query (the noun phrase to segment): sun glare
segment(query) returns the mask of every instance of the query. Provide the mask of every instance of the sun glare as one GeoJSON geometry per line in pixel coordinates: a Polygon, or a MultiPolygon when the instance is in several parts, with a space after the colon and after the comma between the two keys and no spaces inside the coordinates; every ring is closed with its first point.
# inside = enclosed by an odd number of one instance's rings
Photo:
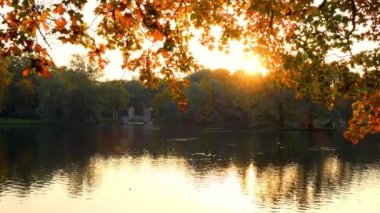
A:
{"type": "Polygon", "coordinates": [[[259,56],[244,51],[244,45],[240,42],[230,42],[230,50],[228,54],[220,51],[215,50],[211,51],[207,47],[201,46],[194,41],[192,41],[191,50],[197,60],[203,65],[208,68],[212,69],[216,69],[223,68],[233,72],[241,70],[248,74],[259,74],[266,75],[267,71],[260,61],[259,56]]]}

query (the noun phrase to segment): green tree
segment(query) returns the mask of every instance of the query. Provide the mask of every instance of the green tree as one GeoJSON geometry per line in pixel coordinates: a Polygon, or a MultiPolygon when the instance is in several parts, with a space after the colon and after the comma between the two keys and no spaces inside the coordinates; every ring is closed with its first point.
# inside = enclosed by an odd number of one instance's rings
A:
{"type": "Polygon", "coordinates": [[[90,80],[87,75],[81,72],[76,72],[68,70],[61,73],[62,79],[69,91],[70,118],[73,120],[82,121],[80,122],[98,120],[100,116],[101,106],[101,100],[98,86],[95,82],[90,80]]]}
{"type": "Polygon", "coordinates": [[[164,89],[153,98],[152,103],[153,111],[155,120],[159,122],[166,123],[168,123],[179,122],[179,121],[181,117],[181,113],[176,103],[173,98],[168,89],[164,89]]]}
{"type": "Polygon", "coordinates": [[[89,61],[88,59],[85,55],[73,54],[70,59],[68,68],[76,72],[84,74],[88,79],[93,80],[98,80],[105,74],[99,68],[97,64],[92,61],[89,61]]]}
{"type": "Polygon", "coordinates": [[[35,117],[36,98],[36,86],[31,79],[25,78],[21,78],[14,83],[10,89],[10,98],[9,96],[11,108],[14,115],[14,116],[22,118],[31,118],[35,117]]]}
{"type": "Polygon", "coordinates": [[[9,86],[11,82],[11,76],[9,72],[8,71],[8,66],[9,62],[8,61],[4,59],[5,60],[0,60],[0,114],[3,110],[5,105],[7,92],[9,86]]]}
{"type": "Polygon", "coordinates": [[[70,115],[70,105],[69,107],[70,92],[67,86],[61,77],[58,72],[52,72],[52,76],[48,79],[44,78],[40,78],[39,81],[40,81],[39,86],[37,89],[38,97],[38,106],[36,110],[39,117],[49,120],[57,120],[68,119],[70,115]]]}
{"type": "Polygon", "coordinates": [[[194,122],[199,123],[204,122],[205,107],[207,103],[207,96],[206,91],[204,91],[199,83],[199,82],[194,81],[196,82],[190,82],[190,84],[185,93],[189,103],[189,107],[187,111],[186,112],[186,118],[194,122]]]}
{"type": "Polygon", "coordinates": [[[136,113],[141,114],[142,114],[142,110],[144,107],[148,107],[152,105],[152,101],[156,94],[157,94],[157,90],[155,90],[145,87],[141,81],[136,80],[133,80],[125,82],[124,86],[129,95],[128,106],[132,106],[136,109],[136,113]]]}
{"type": "Polygon", "coordinates": [[[105,82],[100,85],[100,91],[102,95],[101,99],[102,105],[102,113],[113,118],[114,119],[119,119],[120,114],[127,109],[129,94],[125,88],[123,86],[123,82],[121,81],[108,81],[110,82],[105,82]]]}

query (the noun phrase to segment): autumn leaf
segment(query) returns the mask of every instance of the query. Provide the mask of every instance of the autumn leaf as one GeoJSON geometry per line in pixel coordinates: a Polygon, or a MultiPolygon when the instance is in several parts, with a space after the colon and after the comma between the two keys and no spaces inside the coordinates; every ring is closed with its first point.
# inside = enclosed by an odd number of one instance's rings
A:
{"type": "Polygon", "coordinates": [[[124,27],[128,27],[131,26],[133,19],[131,14],[129,13],[125,13],[123,17],[123,24],[126,26],[124,27]]]}
{"type": "Polygon", "coordinates": [[[60,14],[58,15],[63,15],[63,14],[66,10],[63,6],[62,4],[58,4],[53,11],[55,13],[60,14]]]}
{"type": "Polygon", "coordinates": [[[142,21],[142,15],[138,9],[135,9],[134,12],[135,18],[136,16],[137,21],[140,21],[138,22],[142,21]]]}
{"type": "Polygon", "coordinates": [[[45,23],[43,23],[44,30],[47,31],[50,29],[49,25],[45,23]]]}
{"type": "Polygon", "coordinates": [[[10,6],[11,4],[10,5],[10,0],[0,0],[0,6],[2,6],[3,8],[5,2],[5,5],[10,6]]]}
{"type": "Polygon", "coordinates": [[[72,16],[74,17],[71,17],[71,25],[77,25],[77,21],[78,21],[76,17],[72,16]]]}
{"type": "Polygon", "coordinates": [[[26,77],[30,74],[30,70],[28,67],[26,70],[25,68],[22,72],[22,76],[24,77],[26,77]]]}
{"type": "Polygon", "coordinates": [[[53,29],[60,30],[64,29],[65,25],[66,27],[67,21],[63,18],[59,18],[61,19],[56,19],[55,21],[56,27],[53,29]]]}
{"type": "Polygon", "coordinates": [[[111,11],[111,10],[115,9],[114,8],[113,4],[110,3],[109,2],[106,6],[107,9],[111,11]]]}
{"type": "Polygon", "coordinates": [[[165,50],[164,49],[160,49],[160,51],[159,51],[161,55],[165,58],[168,58],[169,57],[169,53],[165,50]]]}
{"type": "Polygon", "coordinates": [[[153,34],[152,32],[153,40],[154,42],[158,41],[162,41],[164,39],[164,35],[158,30],[156,30],[158,29],[154,30],[153,34]]]}
{"type": "Polygon", "coordinates": [[[40,22],[44,22],[42,23],[46,22],[48,15],[49,14],[45,11],[44,10],[41,14],[40,18],[40,22]]]}
{"type": "Polygon", "coordinates": [[[98,51],[100,52],[98,53],[104,54],[105,52],[106,46],[104,44],[100,44],[102,45],[99,45],[98,51]]]}

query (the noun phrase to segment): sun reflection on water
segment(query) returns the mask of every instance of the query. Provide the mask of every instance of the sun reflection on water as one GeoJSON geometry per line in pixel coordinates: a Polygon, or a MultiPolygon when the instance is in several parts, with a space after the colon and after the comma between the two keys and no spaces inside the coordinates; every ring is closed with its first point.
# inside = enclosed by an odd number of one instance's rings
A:
{"type": "Polygon", "coordinates": [[[1,130],[0,135],[0,161],[0,212],[81,212],[230,212],[311,211],[316,212],[359,211],[365,203],[365,211],[374,212],[380,208],[380,190],[378,186],[380,167],[377,152],[372,149],[375,156],[341,152],[336,149],[322,149],[313,144],[305,145],[304,140],[295,143],[294,138],[303,136],[290,135],[289,143],[281,143],[282,148],[278,148],[278,138],[271,140],[269,135],[245,135],[239,138],[236,134],[229,136],[225,133],[218,135],[208,132],[199,140],[195,140],[190,143],[159,140],[156,131],[142,134],[138,128],[115,128],[107,129],[100,133],[98,129],[86,142],[80,134],[80,140],[71,142],[63,141],[52,144],[49,136],[44,139],[41,133],[30,132],[39,136],[37,144],[1,141],[1,130]],[[356,157],[351,160],[348,156],[356,157]]]}

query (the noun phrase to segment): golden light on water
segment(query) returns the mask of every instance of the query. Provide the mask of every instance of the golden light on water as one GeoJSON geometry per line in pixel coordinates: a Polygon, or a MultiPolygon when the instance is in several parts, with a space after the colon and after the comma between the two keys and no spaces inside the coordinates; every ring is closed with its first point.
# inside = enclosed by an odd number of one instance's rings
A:
{"type": "MultiPolygon", "coordinates": [[[[113,212],[264,212],[276,209],[279,205],[288,211],[298,209],[297,205],[315,205],[319,191],[311,181],[319,175],[312,173],[307,180],[302,174],[302,166],[298,164],[290,164],[281,168],[273,165],[267,168],[258,168],[253,164],[243,168],[230,164],[223,169],[213,168],[197,173],[186,159],[178,157],[160,157],[153,159],[149,155],[136,158],[132,157],[110,158],[95,157],[90,160],[88,168],[79,173],[84,176],[83,180],[79,180],[76,176],[65,170],[58,171],[52,176],[51,183],[41,188],[30,187],[30,193],[22,196],[15,191],[10,191],[1,197],[0,208],[1,212],[67,212],[67,207],[77,212],[108,212],[111,208],[113,212]],[[80,189],[72,191],[72,178],[77,181],[74,188],[80,189]],[[310,186],[306,192],[299,188],[305,184],[310,186]]],[[[347,203],[356,203],[354,198],[369,199],[367,195],[379,192],[374,188],[355,185],[346,197],[329,195],[321,199],[328,199],[336,202],[343,198],[348,199],[347,203]],[[351,192],[355,192],[355,196],[348,196],[351,192]]],[[[324,205],[320,212],[335,212],[335,207],[332,202],[324,205]]],[[[348,205],[341,208],[348,210],[358,209],[361,205],[348,205]]],[[[353,182],[360,180],[361,176],[355,176],[353,182]]],[[[332,183],[339,183],[339,179],[331,179],[332,183]]],[[[333,157],[325,163],[336,162],[333,157]]],[[[375,206],[371,206],[367,208],[374,210],[375,206]]],[[[374,197],[371,203],[377,203],[374,197]]],[[[325,171],[325,165],[320,168],[325,171]]],[[[371,181],[375,181],[373,174],[371,181]]],[[[335,166],[331,166],[334,171],[335,166]]]]}

